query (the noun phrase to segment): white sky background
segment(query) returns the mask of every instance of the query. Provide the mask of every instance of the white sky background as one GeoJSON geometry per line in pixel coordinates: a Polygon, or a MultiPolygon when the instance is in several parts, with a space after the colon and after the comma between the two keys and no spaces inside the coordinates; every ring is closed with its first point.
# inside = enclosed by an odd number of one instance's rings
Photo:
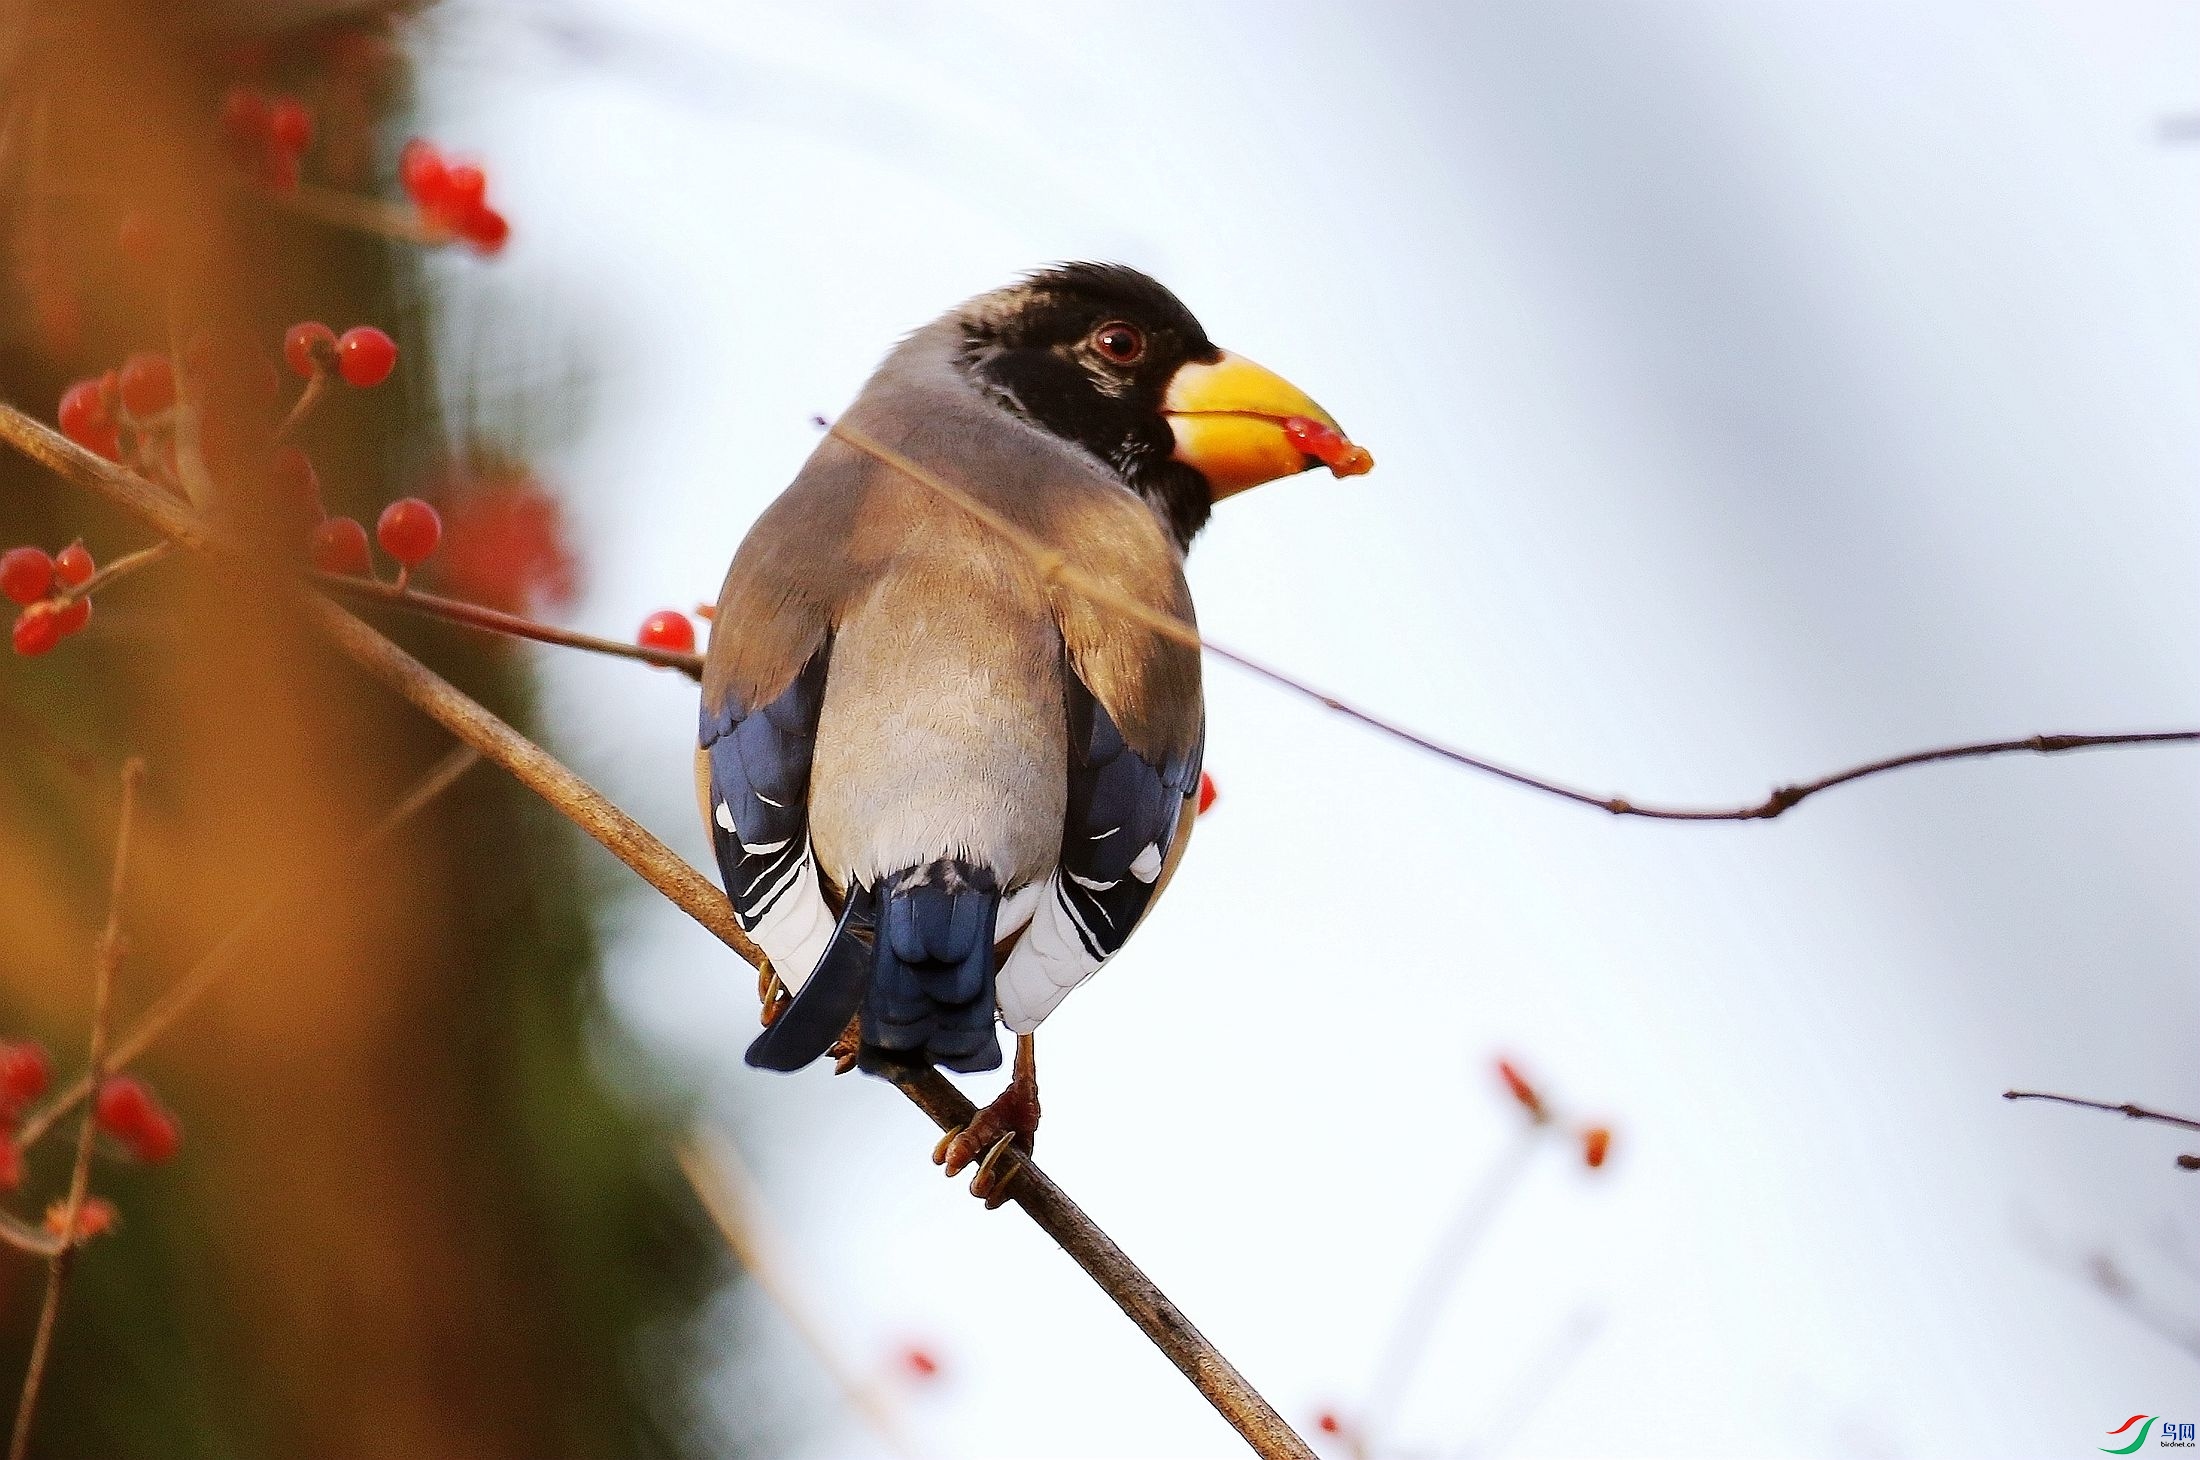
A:
{"type": "MultiPolygon", "coordinates": [[[[735,543],[894,339],[958,300],[1052,259],[1123,258],[1161,276],[1223,342],[1301,383],[1379,457],[1371,478],[1299,477],[1228,504],[1190,560],[1203,625],[1218,638],[1481,753],[1640,799],[1733,802],[1852,761],[1967,737],[2190,724],[2200,715],[2200,146],[2165,145],[2160,124],[2200,103],[2200,7],[2133,3],[1260,5],[473,3],[428,28],[428,130],[483,155],[518,231],[508,259],[449,266],[450,294],[522,340],[577,339],[602,377],[590,431],[553,460],[592,573],[576,622],[623,634],[651,608],[711,598],[735,543]]],[[[1457,771],[1211,662],[1209,762],[1223,795],[1161,907],[1121,959],[1068,1002],[1042,1035],[1043,1163],[1294,1421],[1354,1400],[1424,1253],[1517,1121],[1487,1074],[1493,1051],[1515,1051],[1560,1099],[1617,1125],[1614,1167],[1593,1180],[1554,1150],[1537,1166],[1459,1284],[1399,1430],[1417,1453],[2081,1455],[2128,1413],[2190,1414],[2196,1363],[2087,1285],[2081,1255],[2114,1250],[2158,1310],[2194,1325],[2200,1233],[2175,1134],[1996,1098],[2010,1084],[2200,1107],[2199,759],[2154,750],[1925,769],[1827,795],[1773,825],[1677,827],[1618,821],[1457,771]],[[1514,1426],[1501,1421],[1526,1369],[1585,1310],[1602,1316],[1591,1344],[1514,1426]]],[[[926,1162],[930,1128],[878,1081],[748,1072],[754,980],[679,914],[639,895],[622,906],[609,976],[634,1027],[714,1090],[760,1169],[802,1282],[861,1361],[921,1336],[950,1366],[910,1421],[940,1456],[1241,1454],[1195,1393],[1019,1214],[987,1214],[926,1162]]],[[[546,719],[579,767],[707,867],[689,781],[693,691],[627,665],[546,655],[546,719]]],[[[803,1456],[875,1453],[767,1313],[726,1332],[772,1343],[803,1456]]]]}

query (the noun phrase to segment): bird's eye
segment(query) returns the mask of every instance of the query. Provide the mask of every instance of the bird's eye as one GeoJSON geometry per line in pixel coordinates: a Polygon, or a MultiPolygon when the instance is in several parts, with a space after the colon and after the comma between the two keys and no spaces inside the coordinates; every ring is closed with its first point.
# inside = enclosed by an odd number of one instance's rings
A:
{"type": "Polygon", "coordinates": [[[1114,321],[1099,326],[1091,337],[1095,349],[1114,364],[1125,365],[1134,363],[1145,354],[1146,338],[1140,330],[1126,322],[1114,321]]]}

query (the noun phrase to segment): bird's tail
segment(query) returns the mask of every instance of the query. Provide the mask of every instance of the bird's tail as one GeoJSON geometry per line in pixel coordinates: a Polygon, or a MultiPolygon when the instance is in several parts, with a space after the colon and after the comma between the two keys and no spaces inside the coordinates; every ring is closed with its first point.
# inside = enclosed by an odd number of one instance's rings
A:
{"type": "Polygon", "coordinates": [[[870,1068],[893,1063],[937,1064],[962,1073],[998,1068],[1002,1058],[996,1033],[994,936],[1001,895],[992,871],[959,859],[943,859],[884,878],[878,886],[878,918],[868,987],[862,1005],[864,1066],[870,1068]]]}

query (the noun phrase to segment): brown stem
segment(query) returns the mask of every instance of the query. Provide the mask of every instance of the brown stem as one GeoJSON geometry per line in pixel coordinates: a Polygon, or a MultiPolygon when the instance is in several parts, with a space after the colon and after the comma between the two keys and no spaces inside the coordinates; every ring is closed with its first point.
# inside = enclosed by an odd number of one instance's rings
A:
{"type": "Polygon", "coordinates": [[[317,360],[314,372],[309,378],[299,397],[273,434],[276,441],[286,440],[297,426],[318,404],[326,392],[329,379],[329,370],[317,360]]]}
{"type": "Polygon", "coordinates": [[[451,242],[456,235],[422,217],[415,208],[380,198],[362,196],[303,182],[288,193],[277,194],[255,187],[250,190],[277,206],[324,223],[427,247],[451,242]]]}
{"type": "MultiPolygon", "coordinates": [[[[2160,1123],[2187,1130],[2200,1131],[2200,1120],[2168,1113],[2130,1103],[2111,1103],[2049,1092],[2009,1090],[2002,1097],[2007,1100],[2041,1100],[2070,1106],[2123,1115],[2130,1119],[2160,1123]]],[[[2200,1154],[2188,1154],[2177,1156],[2176,1163],[2180,1169],[2200,1171],[2200,1154]]]]}
{"type": "Polygon", "coordinates": [[[57,595],[64,601],[86,598],[118,579],[129,576],[160,561],[173,551],[175,543],[163,540],[114,560],[99,569],[81,585],[61,589],[57,595]]]}
{"type": "MultiPolygon", "coordinates": [[[[123,1069],[134,1062],[242,962],[253,941],[284,903],[281,895],[269,895],[250,909],[115,1041],[106,1064],[110,1071],[123,1069]]],[[[354,843],[349,857],[354,860],[368,856],[481,760],[477,751],[461,746],[444,755],[401,800],[354,843]]],[[[27,1152],[70,1110],[90,1096],[95,1084],[89,1071],[66,1086],[25,1119],[14,1137],[18,1150],[27,1152]]]]}
{"type": "Polygon", "coordinates": [[[618,641],[556,627],[488,607],[355,576],[316,573],[313,580],[322,588],[354,598],[371,600],[408,611],[510,636],[622,658],[679,671],[694,680],[701,677],[701,655],[618,641]]]}
{"type": "MultiPolygon", "coordinates": [[[[14,1423],[8,1460],[25,1460],[39,1391],[50,1356],[60,1303],[77,1247],[77,1228],[87,1192],[96,1125],[93,1110],[88,1107],[80,1123],[76,1150],[62,1216],[59,1246],[50,1258],[44,1296],[14,1423]]],[[[124,946],[121,914],[138,792],[144,773],[144,761],[133,756],[122,770],[122,797],[110,885],[106,923],[98,939],[95,952],[92,1013],[87,1056],[87,1077],[95,1090],[105,1073],[113,984],[124,946]]]]}

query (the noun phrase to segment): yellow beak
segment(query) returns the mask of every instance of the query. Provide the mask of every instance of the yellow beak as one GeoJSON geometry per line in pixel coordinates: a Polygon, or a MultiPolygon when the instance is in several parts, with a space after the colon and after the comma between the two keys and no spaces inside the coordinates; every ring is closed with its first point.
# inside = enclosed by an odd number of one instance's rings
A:
{"type": "Polygon", "coordinates": [[[1280,376],[1244,358],[1225,352],[1216,361],[1186,363],[1172,377],[1162,405],[1175,437],[1175,458],[1202,473],[1216,501],[1251,487],[1326,464],[1337,477],[1359,475],[1373,468],[1373,456],[1347,439],[1333,418],[1309,397],[1280,376]]]}

